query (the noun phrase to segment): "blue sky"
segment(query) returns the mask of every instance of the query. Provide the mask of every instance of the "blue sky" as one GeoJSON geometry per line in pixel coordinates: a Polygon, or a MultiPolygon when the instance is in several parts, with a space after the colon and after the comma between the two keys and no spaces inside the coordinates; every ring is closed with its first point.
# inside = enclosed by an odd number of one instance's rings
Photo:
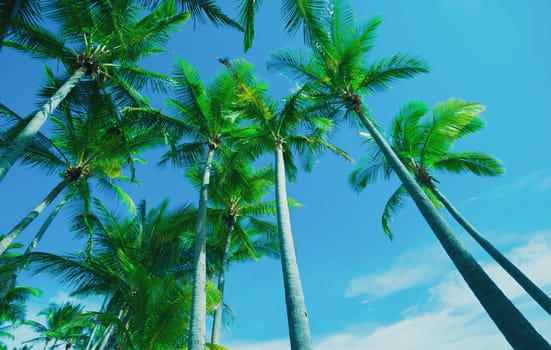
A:
{"type": "MultiPolygon", "coordinates": [[[[507,174],[497,178],[437,174],[442,190],[481,232],[547,292],[551,294],[551,220],[551,179],[550,148],[545,146],[551,122],[547,105],[551,95],[551,49],[549,43],[551,3],[545,0],[532,0],[529,6],[512,0],[427,0],[420,2],[401,0],[351,1],[359,20],[380,14],[383,18],[372,59],[402,51],[418,55],[430,62],[431,74],[398,83],[388,92],[370,96],[366,99],[380,125],[387,129],[392,116],[407,100],[420,99],[431,105],[453,96],[487,105],[485,130],[458,143],[457,149],[483,151],[499,157],[507,167],[507,174]]],[[[289,195],[306,206],[291,213],[299,264],[314,342],[319,350],[379,348],[394,349],[462,349],[471,348],[504,349],[507,344],[462,281],[413,204],[409,202],[392,224],[396,237],[391,243],[380,228],[380,217],[385,201],[396,188],[398,181],[378,182],[360,194],[353,193],[346,182],[352,165],[326,154],[311,174],[300,173],[296,182],[288,187],[289,195]]],[[[266,260],[231,267],[226,286],[226,300],[234,309],[236,318],[222,334],[222,343],[236,350],[289,349],[281,272],[279,261],[266,260]]],[[[270,51],[284,47],[301,47],[301,38],[290,39],[282,32],[277,1],[264,1],[258,16],[256,42],[250,53],[242,54],[240,33],[188,22],[168,47],[176,53],[164,55],[146,63],[151,68],[168,74],[176,57],[182,57],[197,66],[204,80],[209,80],[218,68],[216,57],[245,57],[256,65],[258,74],[269,82],[274,96],[283,97],[295,84],[282,77],[268,74],[263,67],[270,51]]],[[[32,112],[37,101],[35,95],[42,77],[42,65],[5,49],[0,54],[1,72],[0,101],[22,115],[32,112]]],[[[44,196],[57,180],[27,168],[12,169],[0,186],[3,202],[0,232],[6,232],[44,196]]],[[[173,205],[197,201],[197,194],[183,180],[183,170],[168,168],[158,170],[153,153],[147,165],[139,167],[137,175],[144,185],[131,191],[136,200],[147,198],[150,208],[169,196],[173,205]]],[[[457,226],[452,224],[461,240],[546,339],[551,342],[551,321],[457,226]]],[[[67,290],[50,277],[28,275],[20,282],[44,289],[43,299],[30,305],[29,314],[35,313],[51,301],[67,299],[67,290]]],[[[46,251],[67,252],[79,249],[61,216],[38,249],[46,251]]],[[[361,140],[354,131],[343,125],[333,140],[357,159],[362,153],[361,140]]],[[[32,225],[20,240],[28,241],[39,225],[32,225]]],[[[25,340],[27,336],[22,330],[18,340],[25,340]]],[[[161,97],[153,101],[161,106],[161,97]]]]}

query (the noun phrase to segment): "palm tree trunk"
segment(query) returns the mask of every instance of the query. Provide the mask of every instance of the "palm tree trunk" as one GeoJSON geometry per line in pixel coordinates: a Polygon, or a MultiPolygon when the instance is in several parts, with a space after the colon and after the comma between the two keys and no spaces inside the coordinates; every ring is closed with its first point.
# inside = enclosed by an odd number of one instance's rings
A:
{"type": "Polygon", "coordinates": [[[200,192],[197,223],[196,227],[194,247],[194,282],[192,296],[192,306],[190,320],[188,346],[188,350],[204,350],[205,345],[206,327],[206,220],[207,212],[208,190],[211,169],[214,156],[215,146],[209,146],[200,192]]]}
{"type": "Polygon", "coordinates": [[[90,350],[92,346],[93,340],[96,332],[99,327],[99,323],[96,323],[93,328],[86,346],[85,350],[90,350]]]}
{"type": "Polygon", "coordinates": [[[0,256],[4,253],[7,248],[19,235],[28,225],[32,223],[35,218],[50,204],[65,187],[74,180],[70,177],[66,176],[61,182],[57,184],[51,192],[46,196],[44,200],[20,221],[0,242],[0,256]]]}
{"type": "Polygon", "coordinates": [[[289,211],[287,199],[286,188],[285,168],[283,156],[283,151],[281,143],[276,142],[275,166],[276,170],[276,199],[278,230],[282,268],[283,272],[285,295],[291,347],[292,350],[309,350],[313,349],[304,297],[302,289],[293,241],[289,211]]]}
{"type": "Polygon", "coordinates": [[[32,241],[31,241],[23,255],[17,263],[9,278],[5,284],[0,290],[0,300],[2,300],[14,285],[17,277],[25,265],[28,259],[29,254],[32,253],[39,242],[42,238],[47,229],[67,200],[65,197],[62,201],[60,201],[42,225],[32,241]]]}
{"type": "Polygon", "coordinates": [[[551,315],[551,299],[533,282],[519,269],[478,232],[476,228],[469,223],[458,211],[452,204],[439,190],[436,186],[432,186],[431,189],[447,210],[456,220],[471,236],[512,278],[549,314],[551,315]]]}
{"type": "Polygon", "coordinates": [[[217,287],[221,294],[221,298],[219,306],[217,307],[215,311],[212,330],[211,337],[211,344],[218,344],[219,342],[221,329],[222,325],[223,305],[223,300],[225,284],[225,273],[227,270],[229,263],[229,255],[231,243],[233,227],[234,227],[233,218],[232,220],[228,225],[228,229],[222,260],[222,264],[221,268],[219,272],[218,281],[217,287]]]}
{"type": "Polygon", "coordinates": [[[398,176],[450,258],[467,284],[495,324],[513,348],[519,350],[544,349],[551,349],[549,344],[535,329],[489,277],[468,251],[459,242],[452,230],[402,163],[372,122],[367,118],[360,104],[354,110],[381,150],[398,176]]]}
{"type": "Polygon", "coordinates": [[[10,142],[9,146],[5,150],[0,156],[0,181],[2,181],[8,171],[34,137],[38,132],[49,116],[57,107],[62,100],[67,96],[85,74],[86,72],[86,68],[78,68],[73,74],[54,94],[43,106],[41,110],[36,113],[30,121],[14,140],[10,142]]]}

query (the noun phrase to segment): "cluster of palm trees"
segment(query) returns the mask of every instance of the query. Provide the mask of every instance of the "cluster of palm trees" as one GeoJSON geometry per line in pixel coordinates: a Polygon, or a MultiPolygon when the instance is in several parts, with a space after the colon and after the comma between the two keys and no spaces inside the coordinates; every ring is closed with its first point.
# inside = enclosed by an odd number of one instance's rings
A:
{"type": "Polygon", "coordinates": [[[2,50],[15,49],[40,60],[59,63],[63,68],[59,75],[46,68],[47,82],[38,95],[45,101],[41,110],[22,117],[0,103],[0,182],[15,162],[41,168],[61,179],[51,192],[0,240],[0,336],[9,336],[9,328],[28,323],[41,335],[31,341],[84,349],[221,349],[220,336],[223,315],[231,309],[223,302],[228,264],[268,256],[281,260],[291,349],[309,350],[313,347],[294,246],[289,209],[301,205],[287,197],[286,183],[295,179],[300,164],[308,172],[321,152],[328,151],[349,161],[348,153],[331,143],[332,130],[345,121],[361,130],[369,150],[350,175],[351,187],[360,191],[379,174],[388,177],[395,173],[402,183],[386,204],[382,221],[384,230],[392,237],[389,222],[408,194],[479,301],[509,343],[516,349],[547,349],[551,347],[501,291],[459,241],[438,210],[442,206],[551,314],[551,299],[487,241],[458,211],[436,186],[438,182],[429,172],[434,169],[494,176],[505,172],[501,163],[493,157],[477,152],[452,152],[455,141],[482,129],[481,105],[451,98],[430,108],[418,100],[405,104],[396,116],[388,138],[382,133],[364,99],[370,93],[384,91],[392,82],[429,72],[426,61],[404,53],[367,62],[381,18],[376,18],[361,24],[346,1],[282,0],[284,22],[289,34],[304,29],[305,49],[274,51],[267,65],[270,71],[287,74],[299,86],[281,100],[271,98],[268,85],[256,77],[253,65],[245,60],[219,59],[220,69],[208,84],[203,83],[197,69],[180,58],[169,77],[140,67],[143,59],[162,51],[176,28],[189,19],[231,26],[244,32],[244,50],[251,49],[254,36],[254,17],[259,1],[241,0],[238,21],[225,15],[215,1],[172,0],[146,1],[95,0],[89,1],[9,1],[0,7],[2,50]],[[200,192],[197,207],[187,204],[170,211],[168,200],[148,211],[145,200],[136,205],[120,184],[137,182],[134,168],[144,151],[161,147],[160,164],[185,168],[188,180],[200,192]],[[56,274],[72,288],[73,296],[96,296],[104,300],[100,310],[83,312],[81,304],[51,305],[43,311],[48,324],[24,320],[25,297],[39,291],[17,285],[17,275],[27,267],[56,274]],[[65,256],[33,251],[60,210],[69,201],[76,209],[70,226],[88,242],[82,251],[65,256]],[[23,253],[16,253],[18,236],[51,204],[58,202],[23,253]],[[128,215],[118,214],[104,204],[96,193],[98,186],[113,192],[128,207],[128,215]],[[167,111],[152,107],[144,91],[169,94],[167,111]],[[257,160],[273,156],[272,166],[256,168],[257,160]],[[207,314],[213,317],[212,333],[207,343],[207,314]],[[47,121],[51,128],[47,133],[40,130],[47,121]],[[275,201],[265,199],[274,192],[275,201]]]}

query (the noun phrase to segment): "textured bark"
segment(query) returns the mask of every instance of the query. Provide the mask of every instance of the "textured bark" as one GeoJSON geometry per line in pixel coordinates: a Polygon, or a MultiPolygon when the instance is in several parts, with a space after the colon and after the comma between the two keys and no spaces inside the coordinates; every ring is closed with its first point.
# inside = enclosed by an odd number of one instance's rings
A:
{"type": "Polygon", "coordinates": [[[354,110],[385,156],[392,168],[398,176],[446,252],[469,287],[498,328],[512,347],[518,350],[551,349],[549,344],[526,319],[490,278],[467,250],[460,243],[447,223],[438,211],[432,204],[424,192],[402,163],[372,122],[367,117],[359,105],[354,110]]]}
{"type": "Polygon", "coordinates": [[[8,292],[15,284],[17,277],[26,264],[29,254],[33,252],[37,245],[40,241],[53,220],[54,220],[60,210],[66,202],[68,200],[65,198],[61,201],[60,201],[42,225],[37,233],[34,238],[28,246],[20,260],[15,267],[5,285],[1,287],[0,292],[0,300],[4,298],[8,292]]]}
{"type": "Polygon", "coordinates": [[[195,235],[194,250],[194,279],[192,299],[192,306],[190,319],[188,347],[189,350],[204,350],[205,345],[206,327],[206,220],[207,212],[208,190],[210,179],[210,175],[215,148],[210,147],[208,153],[201,185],[198,209],[198,215],[195,235]]]}
{"type": "Polygon", "coordinates": [[[61,182],[57,184],[54,188],[39,205],[28,214],[7,234],[5,238],[0,241],[0,256],[4,253],[7,248],[19,235],[28,225],[32,223],[35,218],[48,206],[67,185],[73,181],[70,177],[65,177],[61,182]]]}
{"type": "Polygon", "coordinates": [[[452,216],[491,257],[518,283],[544,310],[551,315],[551,299],[533,282],[505,256],[478,232],[476,228],[466,220],[444,195],[439,190],[436,186],[431,187],[433,192],[452,216]]]}
{"type": "Polygon", "coordinates": [[[43,106],[41,110],[36,113],[31,120],[14,140],[9,145],[1,155],[0,153],[0,180],[1,182],[11,167],[17,160],[27,146],[38,132],[49,116],[78,83],[85,74],[86,72],[85,68],[79,68],[54,94],[43,106]]]}
{"type": "Polygon", "coordinates": [[[286,302],[287,314],[291,347],[292,350],[309,350],[313,349],[310,332],[307,312],[299,274],[291,228],[290,217],[287,199],[286,186],[285,169],[282,146],[276,143],[276,157],[275,161],[276,165],[276,202],[277,210],[278,232],[286,302]]]}
{"type": "Polygon", "coordinates": [[[228,233],[227,233],[225,245],[223,253],[221,270],[219,271],[218,282],[217,287],[221,294],[221,299],[219,304],[215,311],[211,336],[211,344],[218,344],[219,342],[222,325],[223,305],[223,300],[225,284],[225,274],[227,270],[229,263],[229,259],[232,235],[234,225],[233,222],[228,225],[228,233]]]}

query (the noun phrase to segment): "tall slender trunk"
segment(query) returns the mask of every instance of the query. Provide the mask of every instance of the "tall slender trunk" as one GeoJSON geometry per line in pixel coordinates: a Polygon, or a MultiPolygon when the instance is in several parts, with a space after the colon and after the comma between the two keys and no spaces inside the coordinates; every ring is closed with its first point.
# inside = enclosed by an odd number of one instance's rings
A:
{"type": "Polygon", "coordinates": [[[96,323],[93,328],[86,346],[85,350],[89,350],[91,349],[95,334],[96,333],[98,328],[99,328],[99,323],[96,323]]]}
{"type": "Polygon", "coordinates": [[[474,226],[467,221],[444,195],[439,190],[436,186],[432,186],[431,188],[433,192],[452,216],[491,257],[548,313],[551,314],[551,298],[547,295],[518,268],[500,252],[487,240],[482,236],[474,226]]]}
{"type": "Polygon", "coordinates": [[[283,274],[286,303],[290,340],[292,350],[313,350],[307,312],[299,274],[294,245],[291,227],[290,217],[287,199],[285,169],[282,146],[280,142],[276,142],[275,162],[276,174],[276,203],[277,211],[278,233],[283,274]]]}
{"type": "Polygon", "coordinates": [[[74,180],[70,177],[66,176],[61,182],[57,184],[51,192],[45,197],[43,201],[23,218],[0,242],[0,255],[2,255],[8,247],[19,235],[28,225],[32,223],[35,218],[54,200],[61,191],[74,180]]]}
{"type": "Polygon", "coordinates": [[[208,190],[211,169],[214,156],[215,146],[209,146],[200,192],[198,210],[198,215],[195,235],[194,250],[194,281],[192,295],[192,304],[189,329],[188,350],[204,350],[205,345],[206,327],[206,220],[207,212],[208,190]]]}
{"type": "Polygon", "coordinates": [[[28,259],[29,254],[33,252],[35,248],[54,219],[67,200],[67,198],[63,198],[58,204],[50,214],[42,225],[32,241],[31,242],[26,249],[23,255],[17,263],[9,278],[6,282],[4,286],[1,287],[0,292],[0,300],[4,298],[9,291],[14,285],[18,275],[24,267],[28,259]]]}
{"type": "Polygon", "coordinates": [[[54,94],[43,106],[41,110],[36,113],[31,120],[19,134],[0,155],[0,181],[2,181],[8,171],[34,137],[38,132],[49,116],[57,107],[62,100],[67,96],[85,74],[87,70],[84,68],[78,68],[73,74],[54,94]]]}
{"type": "Polygon", "coordinates": [[[223,302],[225,283],[225,273],[227,270],[229,263],[229,256],[231,244],[232,235],[234,224],[233,219],[229,219],[232,220],[228,225],[228,229],[222,260],[222,264],[221,268],[219,272],[218,281],[217,287],[221,294],[221,298],[219,306],[216,308],[214,316],[211,337],[211,344],[218,344],[219,342],[222,324],[223,306],[223,302]]]}
{"type": "Polygon", "coordinates": [[[468,251],[459,242],[452,230],[415,180],[410,174],[375,126],[367,117],[361,107],[359,102],[354,110],[381,150],[414,201],[439,241],[465,281],[488,314],[509,343],[515,350],[551,349],[549,344],[535,329],[489,277],[468,251]]]}

